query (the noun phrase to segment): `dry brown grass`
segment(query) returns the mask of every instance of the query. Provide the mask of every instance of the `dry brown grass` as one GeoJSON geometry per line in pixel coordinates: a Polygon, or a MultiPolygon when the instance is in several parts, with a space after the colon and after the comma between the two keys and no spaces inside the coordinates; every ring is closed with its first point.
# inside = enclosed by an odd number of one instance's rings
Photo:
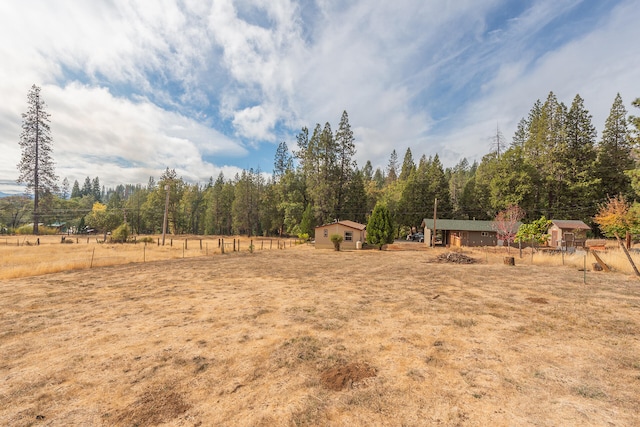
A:
{"type": "Polygon", "coordinates": [[[252,242],[254,251],[267,250],[276,250],[279,244],[289,247],[297,242],[292,239],[268,239],[240,237],[191,236],[167,237],[164,246],[157,245],[158,236],[149,236],[155,241],[151,243],[121,244],[101,243],[103,236],[83,236],[66,238],[65,243],[61,243],[61,236],[19,236],[0,238],[0,279],[8,279],[46,274],[51,273],[133,263],[140,263],[182,258],[209,256],[221,254],[220,239],[224,240],[226,251],[233,252],[234,239],[237,243],[236,250],[249,251],[252,242]]]}
{"type": "Polygon", "coordinates": [[[587,286],[575,267],[527,265],[517,258],[515,267],[501,265],[501,253],[464,252],[479,259],[480,264],[464,265],[430,262],[439,251],[324,251],[301,246],[281,251],[261,251],[82,270],[0,281],[0,425],[167,425],[184,426],[429,425],[494,426],[519,425],[639,425],[640,392],[640,284],[626,274],[587,272],[587,286]]]}

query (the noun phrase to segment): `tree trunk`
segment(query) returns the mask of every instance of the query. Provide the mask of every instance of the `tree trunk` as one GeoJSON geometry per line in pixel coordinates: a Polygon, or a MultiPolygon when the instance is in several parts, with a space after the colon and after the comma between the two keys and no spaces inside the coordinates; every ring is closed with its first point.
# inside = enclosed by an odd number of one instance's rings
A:
{"type": "Polygon", "coordinates": [[[637,277],[640,277],[640,273],[637,268],[628,251],[625,245],[617,233],[614,233],[619,245],[623,250],[637,277]]]}

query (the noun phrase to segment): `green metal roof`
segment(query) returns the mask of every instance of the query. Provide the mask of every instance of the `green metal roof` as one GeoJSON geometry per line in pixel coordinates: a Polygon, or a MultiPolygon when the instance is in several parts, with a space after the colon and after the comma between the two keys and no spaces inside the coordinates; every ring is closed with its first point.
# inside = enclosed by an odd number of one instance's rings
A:
{"type": "MultiPolygon", "coordinates": [[[[482,231],[495,232],[496,228],[494,225],[494,221],[470,220],[436,219],[436,230],[455,231],[482,231]]],[[[424,219],[421,226],[424,228],[433,229],[433,219],[424,219]]]]}

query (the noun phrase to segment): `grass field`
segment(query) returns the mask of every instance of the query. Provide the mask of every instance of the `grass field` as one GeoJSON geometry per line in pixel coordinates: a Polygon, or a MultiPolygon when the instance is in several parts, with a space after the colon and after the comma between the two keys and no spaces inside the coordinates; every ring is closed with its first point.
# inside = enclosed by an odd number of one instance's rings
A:
{"type": "Polygon", "coordinates": [[[480,263],[465,265],[432,262],[439,250],[333,252],[302,245],[280,250],[243,252],[61,272],[40,276],[0,280],[0,425],[22,426],[41,425],[303,426],[320,425],[567,426],[640,425],[640,282],[627,274],[587,272],[586,286],[576,266],[528,265],[517,257],[515,268],[501,264],[501,255],[484,252],[464,252],[480,263]]]}

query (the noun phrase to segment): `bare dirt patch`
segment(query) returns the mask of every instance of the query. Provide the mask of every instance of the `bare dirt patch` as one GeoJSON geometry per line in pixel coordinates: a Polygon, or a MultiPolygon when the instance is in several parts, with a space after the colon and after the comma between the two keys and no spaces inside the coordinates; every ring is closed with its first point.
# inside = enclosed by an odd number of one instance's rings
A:
{"type": "Polygon", "coordinates": [[[338,391],[352,387],[361,381],[368,378],[374,378],[377,374],[377,370],[366,363],[352,363],[345,365],[331,368],[321,373],[320,379],[323,386],[329,390],[338,391]]]}
{"type": "Polygon", "coordinates": [[[634,278],[617,273],[578,272],[571,266],[502,265],[502,253],[491,264],[491,252],[464,252],[481,264],[427,263],[438,251],[325,251],[299,247],[107,267],[0,281],[0,425],[142,425],[205,426],[428,425],[459,426],[510,425],[639,425],[640,385],[640,286],[634,278]]]}

